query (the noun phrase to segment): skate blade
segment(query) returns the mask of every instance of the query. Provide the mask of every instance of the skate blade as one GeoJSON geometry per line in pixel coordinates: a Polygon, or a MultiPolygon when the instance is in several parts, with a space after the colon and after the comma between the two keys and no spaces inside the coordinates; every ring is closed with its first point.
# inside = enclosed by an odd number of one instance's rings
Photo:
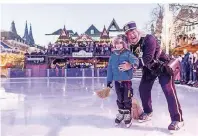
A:
{"type": "Polygon", "coordinates": [[[131,127],[132,123],[132,120],[129,124],[125,124],[127,128],[131,127]]]}
{"type": "Polygon", "coordinates": [[[169,130],[169,133],[173,135],[174,134],[181,133],[185,131],[185,128],[183,127],[178,130],[169,130]]]}
{"type": "Polygon", "coordinates": [[[151,120],[151,118],[149,118],[145,120],[138,120],[139,123],[143,123],[151,120]]]}
{"type": "Polygon", "coordinates": [[[118,126],[120,125],[120,123],[116,123],[113,125],[118,126]]]}

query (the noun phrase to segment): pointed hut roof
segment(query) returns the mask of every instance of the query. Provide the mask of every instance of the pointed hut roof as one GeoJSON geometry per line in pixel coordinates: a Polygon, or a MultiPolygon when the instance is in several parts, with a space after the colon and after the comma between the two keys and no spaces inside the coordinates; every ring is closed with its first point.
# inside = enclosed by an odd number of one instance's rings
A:
{"type": "Polygon", "coordinates": [[[118,25],[115,19],[113,17],[113,19],[107,30],[110,31],[121,31],[121,30],[118,25]]]}
{"type": "Polygon", "coordinates": [[[86,34],[89,36],[95,37],[100,36],[100,32],[93,24],[85,31],[85,35],[86,34]]]}
{"type": "Polygon", "coordinates": [[[64,28],[61,30],[60,35],[56,42],[64,42],[62,43],[67,42],[71,40],[69,36],[69,34],[66,29],[64,25],[64,28]]]}
{"type": "Polygon", "coordinates": [[[109,32],[107,31],[105,25],[104,27],[100,37],[100,41],[103,42],[109,42],[110,41],[109,32]]]}

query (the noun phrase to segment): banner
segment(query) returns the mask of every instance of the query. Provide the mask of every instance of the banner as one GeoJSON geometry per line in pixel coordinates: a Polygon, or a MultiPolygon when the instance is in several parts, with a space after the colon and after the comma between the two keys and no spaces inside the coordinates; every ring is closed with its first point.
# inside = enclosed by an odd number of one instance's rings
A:
{"type": "Polygon", "coordinates": [[[25,63],[28,64],[45,64],[46,62],[46,56],[36,56],[38,55],[33,56],[29,55],[31,56],[26,56],[26,60],[25,63]]]}
{"type": "Polygon", "coordinates": [[[73,52],[72,55],[72,57],[82,57],[80,58],[87,57],[93,57],[93,53],[84,51],[85,50],[82,50],[78,52],[73,52]]]}

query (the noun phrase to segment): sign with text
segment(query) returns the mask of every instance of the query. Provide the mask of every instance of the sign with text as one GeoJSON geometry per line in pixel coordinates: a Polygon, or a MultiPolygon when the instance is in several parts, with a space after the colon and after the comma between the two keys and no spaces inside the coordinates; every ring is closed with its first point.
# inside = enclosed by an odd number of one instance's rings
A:
{"type": "Polygon", "coordinates": [[[80,58],[87,57],[93,57],[93,53],[87,52],[83,50],[82,50],[78,52],[73,52],[72,55],[72,57],[82,57],[80,58]]]}
{"type": "Polygon", "coordinates": [[[35,56],[29,55],[31,56],[26,56],[26,64],[44,64],[46,61],[46,56],[41,56],[33,55],[35,56]]]}

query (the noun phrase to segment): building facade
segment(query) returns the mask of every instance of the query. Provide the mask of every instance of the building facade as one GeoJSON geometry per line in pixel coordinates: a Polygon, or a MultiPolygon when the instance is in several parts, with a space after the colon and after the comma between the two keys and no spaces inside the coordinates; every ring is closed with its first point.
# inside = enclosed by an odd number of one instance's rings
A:
{"type": "MultiPolygon", "coordinates": [[[[67,30],[68,34],[69,32],[69,37],[70,37],[74,40],[75,40],[80,36],[83,34],[85,34],[90,37],[95,41],[100,41],[101,35],[102,34],[104,29],[103,30],[99,30],[99,29],[95,27],[96,26],[92,24],[84,33],[80,34],[79,35],[76,31],[74,34],[73,30],[67,30]]],[[[124,33],[122,29],[121,30],[115,19],[113,17],[113,19],[110,24],[107,29],[105,28],[108,34],[109,38],[111,38],[120,34],[124,34],[124,33]]],[[[49,34],[45,34],[47,37],[49,43],[55,43],[60,35],[62,30],[64,30],[60,28],[60,29],[57,30],[49,34]]]]}

